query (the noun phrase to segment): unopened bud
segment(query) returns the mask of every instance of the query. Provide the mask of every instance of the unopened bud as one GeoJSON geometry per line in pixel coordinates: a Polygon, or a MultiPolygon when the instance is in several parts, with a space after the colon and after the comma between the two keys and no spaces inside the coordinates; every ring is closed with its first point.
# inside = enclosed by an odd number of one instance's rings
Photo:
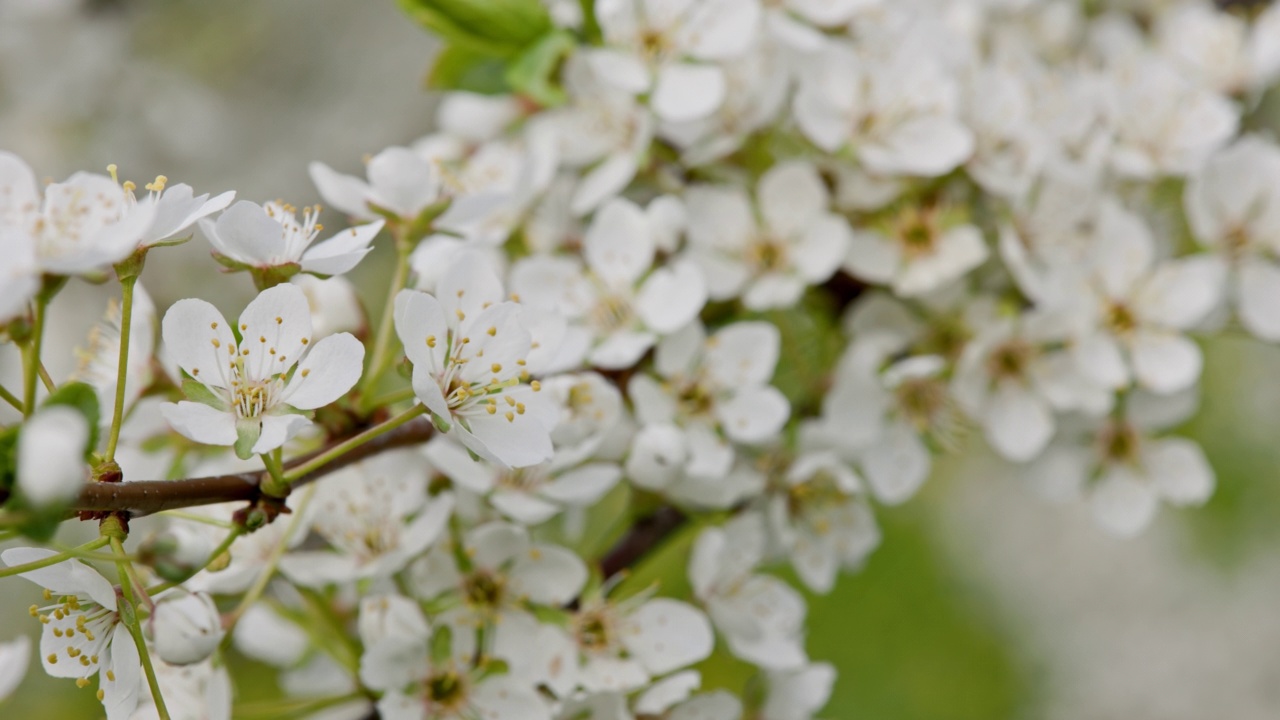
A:
{"type": "Polygon", "coordinates": [[[224,633],[218,611],[211,598],[203,593],[181,595],[170,599],[161,600],[157,605],[150,624],[157,654],[167,663],[175,665],[187,665],[201,661],[210,656],[220,643],[224,633]]]}

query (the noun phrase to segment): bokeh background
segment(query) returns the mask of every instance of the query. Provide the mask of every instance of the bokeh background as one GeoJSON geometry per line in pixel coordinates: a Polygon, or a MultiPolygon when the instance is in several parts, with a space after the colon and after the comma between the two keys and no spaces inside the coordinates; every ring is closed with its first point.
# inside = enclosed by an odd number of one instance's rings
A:
{"type": "MultiPolygon", "coordinates": [[[[1181,430],[1201,442],[1218,472],[1218,490],[1207,507],[1190,510],[1163,508],[1153,528],[1137,539],[1122,542],[1101,534],[1082,508],[1048,504],[1022,483],[1011,467],[977,450],[943,463],[920,496],[902,508],[880,510],[885,539],[861,573],[844,578],[832,595],[811,598],[809,651],[839,667],[840,679],[823,717],[833,720],[1205,720],[1274,720],[1280,712],[1280,350],[1229,337],[1208,344],[1201,412],[1181,430]]],[[[307,162],[319,159],[342,171],[356,171],[364,154],[417,138],[429,129],[432,101],[420,83],[434,50],[432,40],[398,13],[393,0],[0,0],[0,147],[22,154],[42,177],[59,178],[81,169],[102,171],[109,162],[141,185],[160,173],[204,191],[237,190],[241,198],[309,204],[319,199],[306,174],[307,162]]],[[[221,279],[202,239],[152,255],[143,281],[161,308],[181,297],[203,295],[233,312],[253,293],[247,278],[221,279]]],[[[59,377],[71,371],[86,330],[115,287],[73,283],[52,308],[51,371],[59,377]]],[[[92,718],[102,715],[91,691],[46,678],[35,666],[17,695],[0,706],[2,718],[92,718]]],[[[19,579],[0,582],[0,640],[39,630],[25,614],[35,588],[19,579]]],[[[268,668],[238,664],[242,702],[275,694],[268,668]]],[[[703,667],[706,685],[741,688],[743,668],[715,658],[703,667]]],[[[373,297],[388,261],[384,247],[360,266],[353,279],[373,297]]],[[[660,560],[647,570],[673,587],[682,581],[682,567],[660,560]]],[[[16,357],[0,352],[0,382],[15,373],[16,357]]],[[[676,539],[666,556],[679,557],[683,538],[676,539]]]]}

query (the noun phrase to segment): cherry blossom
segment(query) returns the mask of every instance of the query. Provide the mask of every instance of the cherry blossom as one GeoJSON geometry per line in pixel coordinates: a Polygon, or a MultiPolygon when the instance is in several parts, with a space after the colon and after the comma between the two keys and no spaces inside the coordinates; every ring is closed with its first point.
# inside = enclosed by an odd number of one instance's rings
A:
{"type": "Polygon", "coordinates": [[[311,314],[302,290],[286,283],[261,292],[245,309],[236,326],[230,326],[219,311],[204,300],[182,299],[168,310],[161,325],[165,346],[192,382],[187,386],[190,400],[163,406],[162,413],[173,428],[195,442],[234,447],[241,458],[274,450],[311,424],[299,411],[325,406],[345,394],[360,377],[363,347],[351,334],[343,333],[321,339],[313,345],[311,314]]]}

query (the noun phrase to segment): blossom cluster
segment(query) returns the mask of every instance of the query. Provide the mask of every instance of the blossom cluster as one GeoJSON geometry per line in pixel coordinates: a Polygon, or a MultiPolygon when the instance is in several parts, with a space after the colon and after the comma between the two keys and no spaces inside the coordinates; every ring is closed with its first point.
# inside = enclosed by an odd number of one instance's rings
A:
{"type": "MultiPolygon", "coordinates": [[[[1102,530],[1129,537],[1148,527],[1161,505],[1200,505],[1214,492],[1214,472],[1197,444],[1169,431],[1194,411],[1203,358],[1196,337],[1238,328],[1264,342],[1280,342],[1280,144],[1244,129],[1280,70],[1280,6],[1236,15],[1197,0],[1104,4],[1051,0],[511,0],[502,11],[467,10],[468,23],[427,22],[448,42],[471,48],[519,46],[499,88],[467,87],[461,62],[496,62],[482,53],[442,53],[443,94],[432,135],[373,154],[355,176],[315,161],[309,171],[320,198],[349,224],[327,233],[320,208],[206,195],[158,176],[142,196],[112,168],[44,184],[18,155],[0,151],[0,336],[22,353],[23,387],[3,393],[19,419],[0,431],[0,524],[45,541],[70,509],[101,522],[101,539],[71,551],[12,546],[0,556],[9,571],[42,586],[40,662],[49,674],[96,686],[108,718],[229,718],[234,700],[227,648],[276,668],[282,693],[326,717],[632,720],[636,718],[807,720],[823,709],[837,674],[805,650],[806,591],[826,594],[880,545],[876,508],[907,502],[921,490],[939,453],[992,450],[1052,500],[1088,505],[1102,530]],[[259,292],[233,322],[206,299],[182,298],[160,313],[142,286],[147,254],[199,232],[224,273],[245,273],[259,292]],[[99,282],[116,278],[123,296],[93,332],[74,376],[50,379],[39,361],[46,309],[70,278],[99,282]],[[681,582],[644,584],[626,571],[647,560],[641,527],[662,518],[687,539],[681,582]],[[698,665],[719,651],[757,668],[760,692],[703,686],[698,665]],[[395,271],[377,281],[386,309],[365,308],[347,275],[381,245],[396,255],[395,271]],[[135,507],[94,506],[88,491],[145,480],[165,480],[135,507]],[[188,501],[227,476],[256,485],[247,502],[188,501]]],[[[0,698],[19,682],[31,651],[24,637],[0,648],[0,698]]],[[[452,3],[413,0],[427,18],[448,17],[452,3]]]]}

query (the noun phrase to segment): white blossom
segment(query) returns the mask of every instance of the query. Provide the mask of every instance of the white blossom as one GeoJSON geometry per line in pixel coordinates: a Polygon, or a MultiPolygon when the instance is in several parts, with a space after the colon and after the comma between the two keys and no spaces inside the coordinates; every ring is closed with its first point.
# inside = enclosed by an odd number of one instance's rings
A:
{"type": "Polygon", "coordinates": [[[631,93],[648,93],[650,105],[658,116],[669,121],[691,120],[706,116],[722,103],[726,90],[726,81],[719,67],[704,62],[737,56],[746,51],[757,29],[761,8],[756,0],[676,0],[670,3],[651,0],[602,0],[594,9],[604,35],[606,49],[591,51],[588,61],[595,72],[608,83],[631,93]]]}
{"type": "Polygon", "coordinates": [[[763,559],[765,550],[765,532],[759,515],[743,515],[723,527],[703,530],[695,542],[689,561],[688,574],[696,595],[706,608],[712,621],[734,655],[753,664],[769,669],[789,669],[802,665],[807,659],[801,634],[806,608],[803,598],[796,590],[778,578],[753,572],[763,559]]]}
{"type": "Polygon", "coordinates": [[[828,210],[829,196],[815,168],[806,162],[777,164],[762,177],[756,192],[759,224],[751,200],[739,189],[715,187],[693,187],[687,195],[692,255],[702,268],[708,283],[708,294],[714,301],[740,296],[746,308],[760,310],[794,305],[806,287],[826,281],[836,271],[847,252],[850,230],[846,221],[828,210]]]}
{"type": "Polygon", "coordinates": [[[331,480],[319,485],[311,502],[310,529],[332,546],[332,550],[299,550],[282,557],[280,569],[298,585],[310,587],[389,577],[403,569],[412,559],[425,551],[444,532],[453,508],[453,497],[446,494],[429,499],[425,481],[428,474],[420,455],[410,449],[386,453],[339,470],[331,480]]]}
{"type": "Polygon", "coordinates": [[[34,173],[24,161],[12,153],[0,151],[0,224],[6,231],[25,235],[34,246],[37,266],[42,272],[70,275],[98,273],[129,256],[139,245],[152,225],[156,214],[155,203],[146,201],[130,207],[124,189],[108,176],[81,172],[60,183],[49,184],[40,193],[34,173]]]}
{"type": "Polygon", "coordinates": [[[395,327],[413,367],[412,387],[419,400],[429,409],[438,425],[477,455],[508,467],[523,467],[547,461],[553,453],[550,439],[551,405],[539,395],[541,382],[529,378],[528,362],[535,349],[530,326],[532,317],[517,303],[503,300],[502,284],[481,256],[466,252],[456,260],[441,281],[435,296],[412,290],[401,291],[395,302],[395,327]]]}
{"type": "Polygon", "coordinates": [[[1232,271],[1230,297],[1242,324],[1258,338],[1270,341],[1280,340],[1280,316],[1274,311],[1280,294],[1280,202],[1280,147],[1261,138],[1250,136],[1241,139],[1213,156],[1187,183],[1184,200],[1188,222],[1198,241],[1216,253],[1232,271]]]}
{"type": "MultiPolygon", "coordinates": [[[[31,605],[31,616],[43,623],[40,650],[44,671],[53,677],[76,678],[78,686],[85,687],[93,675],[98,674],[98,699],[103,703],[108,720],[128,720],[138,704],[142,670],[138,649],[118,613],[116,590],[109,581],[91,567],[77,560],[69,560],[27,572],[20,575],[44,588],[46,606],[31,605]]],[[[50,550],[19,547],[0,552],[0,560],[11,567],[47,559],[58,554],[50,550]]]]}
{"type": "Polygon", "coordinates": [[[193,400],[165,405],[161,411],[174,429],[195,442],[234,447],[241,458],[274,450],[312,423],[295,410],[310,410],[332,403],[352,388],[361,375],[364,347],[351,334],[343,333],[321,339],[312,346],[313,333],[310,310],[302,290],[286,283],[263,291],[245,308],[236,326],[230,326],[216,308],[201,299],[180,300],[167,311],[161,327],[165,346],[192,381],[193,400]]]}
{"type": "Polygon", "coordinates": [[[650,218],[637,206],[625,200],[613,200],[597,213],[587,232],[583,252],[586,268],[578,260],[560,256],[540,256],[521,261],[512,270],[511,287],[525,303],[567,316],[573,322],[564,344],[571,348],[586,347],[586,361],[601,368],[616,369],[631,366],[663,336],[671,334],[691,321],[704,306],[707,295],[702,273],[693,262],[681,261],[655,269],[655,230],[650,218]]]}
{"type": "Polygon", "coordinates": [[[304,208],[300,221],[293,206],[276,202],[269,202],[261,206],[248,201],[240,201],[223,212],[216,221],[201,220],[201,228],[214,248],[215,255],[231,266],[262,269],[281,268],[295,268],[300,271],[323,276],[338,275],[348,272],[371,250],[370,244],[385,222],[378,220],[341,231],[319,243],[314,243],[324,226],[318,223],[319,206],[304,208]]]}

